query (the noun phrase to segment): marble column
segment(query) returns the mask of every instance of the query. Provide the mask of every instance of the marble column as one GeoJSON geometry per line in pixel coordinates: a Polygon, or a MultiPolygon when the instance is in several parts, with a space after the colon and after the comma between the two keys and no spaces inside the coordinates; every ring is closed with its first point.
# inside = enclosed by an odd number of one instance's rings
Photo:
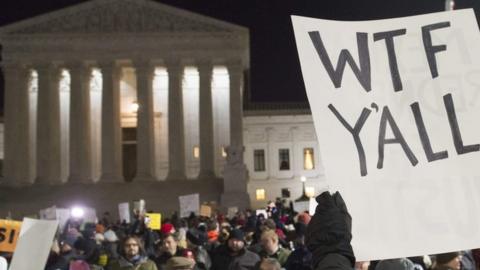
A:
{"type": "Polygon", "coordinates": [[[235,61],[227,64],[227,68],[229,73],[230,83],[230,144],[227,148],[227,162],[224,169],[224,192],[221,196],[221,203],[224,208],[236,206],[240,209],[244,209],[249,208],[250,204],[249,194],[247,192],[247,181],[248,173],[245,165],[243,156],[244,152],[243,137],[243,108],[242,95],[243,71],[243,67],[240,61],[235,61]]]}
{"type": "Polygon", "coordinates": [[[61,173],[61,158],[60,103],[59,83],[60,79],[60,70],[51,63],[43,63],[37,66],[38,76],[38,98],[37,121],[37,176],[36,183],[41,184],[62,184],[61,173]]]}
{"type": "Polygon", "coordinates": [[[74,183],[93,183],[92,172],[92,150],[91,127],[90,85],[91,73],[91,69],[85,63],[79,62],[68,64],[71,79],[70,94],[70,147],[69,151],[70,155],[70,171],[68,181],[74,183]]]}
{"type": "Polygon", "coordinates": [[[111,61],[112,62],[103,62],[99,64],[102,74],[102,104],[101,139],[102,165],[100,181],[103,182],[123,182],[124,180],[122,168],[122,139],[120,105],[120,90],[121,68],[117,66],[115,62],[111,61]]]}
{"type": "Polygon", "coordinates": [[[199,129],[200,151],[200,170],[198,178],[201,179],[211,179],[215,178],[214,165],[214,141],[213,118],[212,95],[212,85],[213,67],[211,62],[207,61],[201,61],[197,63],[200,78],[199,101],[199,129]]]}
{"type": "Polygon", "coordinates": [[[4,71],[5,89],[4,126],[4,179],[7,185],[14,186],[24,186],[32,183],[33,172],[30,167],[30,163],[32,159],[32,153],[30,141],[30,136],[29,91],[29,83],[30,73],[29,69],[24,66],[17,63],[6,63],[2,65],[3,73],[4,71]]]}
{"type": "Polygon", "coordinates": [[[169,151],[168,149],[169,157],[169,172],[167,176],[167,180],[180,179],[186,179],[185,168],[185,144],[184,127],[183,104],[183,93],[182,84],[184,68],[182,64],[178,61],[167,62],[167,68],[169,80],[168,93],[168,133],[169,151]]]}
{"type": "MultiPolygon", "coordinates": [[[[227,68],[229,73],[230,83],[230,147],[243,148],[243,103],[242,94],[243,72],[243,68],[240,62],[229,62],[227,68]]],[[[242,157],[242,163],[243,161],[243,155],[242,157]]]]}
{"type": "Polygon", "coordinates": [[[137,101],[139,105],[137,116],[137,171],[134,181],[151,181],[155,180],[155,157],[154,134],[154,120],[153,97],[153,90],[154,66],[147,61],[138,61],[134,63],[136,72],[137,88],[137,101]]]}

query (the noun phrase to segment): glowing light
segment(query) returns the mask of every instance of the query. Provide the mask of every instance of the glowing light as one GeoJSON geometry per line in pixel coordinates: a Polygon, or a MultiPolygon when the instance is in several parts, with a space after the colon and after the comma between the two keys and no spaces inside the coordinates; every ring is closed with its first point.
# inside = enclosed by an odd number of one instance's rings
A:
{"type": "Polygon", "coordinates": [[[301,182],[306,182],[306,180],[307,180],[305,176],[301,176],[301,179],[300,177],[301,182]]]}
{"type": "Polygon", "coordinates": [[[257,189],[256,192],[256,200],[265,200],[265,189],[257,189]]]}
{"type": "Polygon", "coordinates": [[[137,113],[139,108],[139,104],[135,101],[131,103],[130,107],[130,111],[133,113],[137,113]]]}
{"type": "Polygon", "coordinates": [[[83,208],[79,207],[73,207],[71,210],[71,216],[74,218],[82,218],[84,216],[85,212],[83,208]]]}
{"type": "Polygon", "coordinates": [[[311,197],[310,198],[315,196],[315,188],[313,187],[306,187],[305,190],[305,194],[307,197],[311,197]]]}

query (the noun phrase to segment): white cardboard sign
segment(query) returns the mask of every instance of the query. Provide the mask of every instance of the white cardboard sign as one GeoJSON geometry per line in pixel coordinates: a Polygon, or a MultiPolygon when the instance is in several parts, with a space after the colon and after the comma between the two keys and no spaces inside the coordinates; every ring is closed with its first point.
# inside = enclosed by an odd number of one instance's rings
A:
{"type": "Polygon", "coordinates": [[[20,234],[9,270],[44,270],[53,241],[55,233],[57,230],[58,224],[58,220],[39,220],[27,218],[24,218],[21,229],[20,234]]]}
{"type": "Polygon", "coordinates": [[[121,222],[126,221],[127,224],[131,223],[130,222],[130,212],[129,203],[127,202],[123,203],[118,204],[119,216],[121,222]]]}
{"type": "Polygon", "coordinates": [[[292,16],[293,26],[304,80],[318,137],[330,191],[340,191],[353,218],[353,245],[356,257],[359,261],[439,253],[480,247],[480,209],[480,87],[480,35],[473,10],[459,10],[409,17],[375,21],[343,22],[292,16]]]}
{"type": "Polygon", "coordinates": [[[200,206],[199,194],[191,194],[189,195],[179,196],[180,212],[180,217],[188,217],[192,212],[196,214],[197,215],[199,214],[200,206]]]}

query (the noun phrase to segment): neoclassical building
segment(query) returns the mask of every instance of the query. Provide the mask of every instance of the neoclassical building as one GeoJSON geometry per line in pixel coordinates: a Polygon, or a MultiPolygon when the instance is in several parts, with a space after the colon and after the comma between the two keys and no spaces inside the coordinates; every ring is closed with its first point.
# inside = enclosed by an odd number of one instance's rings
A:
{"type": "Polygon", "coordinates": [[[113,209],[118,202],[145,198],[150,207],[170,211],[178,209],[178,196],[198,192],[202,201],[219,201],[223,207],[234,206],[245,209],[250,203],[247,188],[247,171],[243,159],[242,94],[245,74],[249,71],[249,34],[246,28],[227,23],[148,0],[94,0],[0,28],[0,42],[3,48],[1,64],[5,81],[4,146],[4,177],[0,191],[0,212],[11,210],[22,211],[26,214],[33,209],[59,203],[78,202],[113,209]]]}

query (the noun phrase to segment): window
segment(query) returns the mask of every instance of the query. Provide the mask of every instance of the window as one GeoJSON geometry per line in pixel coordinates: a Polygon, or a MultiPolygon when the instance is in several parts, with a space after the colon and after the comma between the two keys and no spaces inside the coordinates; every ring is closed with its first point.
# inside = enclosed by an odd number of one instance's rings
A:
{"type": "Polygon", "coordinates": [[[195,159],[198,159],[200,154],[200,151],[199,146],[194,146],[193,151],[193,155],[195,159]]]}
{"type": "Polygon", "coordinates": [[[303,154],[304,158],[304,169],[307,170],[313,170],[315,167],[314,156],[314,152],[313,148],[304,148],[303,154]]]}
{"type": "Polygon", "coordinates": [[[256,189],[256,200],[265,200],[265,189],[256,189]]]}
{"type": "Polygon", "coordinates": [[[289,149],[279,149],[279,170],[290,170],[290,162],[289,153],[289,149]]]}
{"type": "Polygon", "coordinates": [[[265,151],[262,149],[258,149],[254,150],[254,171],[257,172],[261,172],[265,171],[265,151]]]}

